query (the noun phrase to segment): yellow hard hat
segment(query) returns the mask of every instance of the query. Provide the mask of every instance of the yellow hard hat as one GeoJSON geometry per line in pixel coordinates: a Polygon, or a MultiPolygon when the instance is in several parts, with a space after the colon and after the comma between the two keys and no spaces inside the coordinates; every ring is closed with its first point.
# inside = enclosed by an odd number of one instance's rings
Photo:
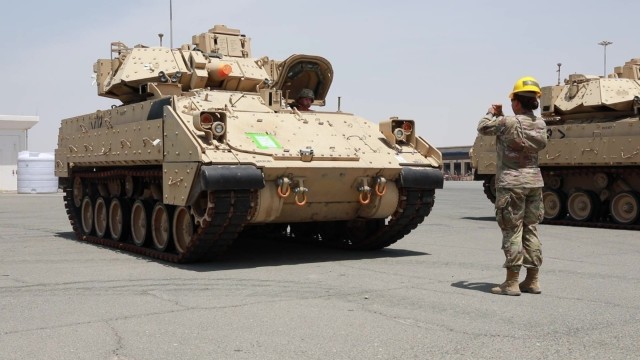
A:
{"type": "Polygon", "coordinates": [[[540,87],[536,79],[530,76],[526,76],[517,80],[509,97],[513,99],[514,93],[526,93],[522,95],[528,95],[528,93],[535,93],[530,95],[534,96],[539,97],[541,93],[540,87]]]}

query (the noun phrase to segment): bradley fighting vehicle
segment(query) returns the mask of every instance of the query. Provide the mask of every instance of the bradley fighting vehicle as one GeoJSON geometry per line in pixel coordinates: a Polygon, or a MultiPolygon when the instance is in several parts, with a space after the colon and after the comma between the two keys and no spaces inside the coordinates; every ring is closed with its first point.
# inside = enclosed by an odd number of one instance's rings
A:
{"type": "Polygon", "coordinates": [[[333,78],[332,64],[323,57],[297,54],[282,61],[252,57],[250,40],[237,30],[218,25],[207,32],[193,37],[192,44],[175,49],[137,45],[133,49],[119,42],[111,43],[112,58],[98,60],[94,66],[98,95],[119,100],[123,104],[61,121],[55,167],[69,219],[78,239],[129,251],[172,262],[206,261],[220,254],[242,234],[277,235],[311,238],[333,246],[369,250],[388,247],[417,227],[432,210],[435,189],[443,186],[441,153],[416,133],[414,121],[394,118],[374,124],[361,117],[344,112],[298,111],[287,103],[305,88],[315,93],[314,106],[323,106],[333,78]]]}
{"type": "MultiPolygon", "coordinates": [[[[545,184],[543,195],[545,208],[544,223],[634,229],[639,230],[640,176],[640,57],[615,68],[614,73],[605,78],[597,76],[576,74],[570,75],[563,85],[545,87],[541,89],[541,113],[547,125],[548,146],[539,153],[539,163],[545,184]]],[[[495,181],[496,159],[495,136],[478,136],[470,153],[475,180],[484,180],[485,193],[491,201],[495,202],[495,181]]]]}

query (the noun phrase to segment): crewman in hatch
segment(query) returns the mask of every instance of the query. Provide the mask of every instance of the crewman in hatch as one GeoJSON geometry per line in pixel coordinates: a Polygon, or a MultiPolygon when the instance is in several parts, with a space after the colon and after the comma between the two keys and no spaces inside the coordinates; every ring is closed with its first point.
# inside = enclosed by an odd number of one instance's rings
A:
{"type": "Polygon", "coordinates": [[[310,111],[310,107],[314,101],[314,94],[312,90],[306,88],[301,90],[294,104],[291,106],[299,111],[310,111]]]}

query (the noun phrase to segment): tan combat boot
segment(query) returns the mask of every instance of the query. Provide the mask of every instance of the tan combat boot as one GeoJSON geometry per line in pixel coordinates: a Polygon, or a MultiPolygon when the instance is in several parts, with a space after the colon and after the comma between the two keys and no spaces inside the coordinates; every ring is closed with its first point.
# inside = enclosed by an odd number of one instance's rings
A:
{"type": "Polygon", "coordinates": [[[492,294],[498,294],[514,296],[520,296],[521,294],[520,287],[519,289],[518,282],[519,272],[514,272],[507,269],[507,276],[505,282],[498,286],[491,289],[492,294]]]}
{"type": "Polygon", "coordinates": [[[523,292],[535,294],[540,294],[541,292],[538,276],[539,268],[527,268],[527,274],[525,280],[519,284],[519,289],[523,292]]]}

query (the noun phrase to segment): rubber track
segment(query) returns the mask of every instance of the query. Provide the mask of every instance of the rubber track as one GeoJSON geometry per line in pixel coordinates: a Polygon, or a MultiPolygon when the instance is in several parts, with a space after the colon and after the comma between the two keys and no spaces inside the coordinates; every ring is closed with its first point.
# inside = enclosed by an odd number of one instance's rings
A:
{"type": "MultiPolygon", "coordinates": [[[[83,235],[80,226],[80,209],[76,209],[73,203],[73,193],[72,182],[71,178],[64,188],[64,199],[66,211],[77,240],[84,241],[133,253],[164,261],[176,263],[183,263],[209,261],[224,253],[233,242],[246,224],[254,211],[256,192],[248,190],[209,192],[209,203],[214,205],[205,209],[212,221],[204,221],[202,226],[197,226],[193,236],[185,252],[181,254],[163,252],[150,248],[137,246],[133,244],[89,235],[83,235]]],[[[141,177],[153,182],[160,182],[162,175],[161,170],[143,170],[139,171],[117,170],[96,172],[73,174],[82,178],[107,179],[120,176],[129,176],[141,177]]]]}
{"type": "Polygon", "coordinates": [[[386,247],[396,242],[416,228],[429,214],[434,204],[435,190],[431,189],[427,190],[419,189],[402,188],[399,203],[395,211],[392,215],[387,225],[383,226],[368,238],[346,246],[347,248],[357,250],[374,250],[386,247]]]}
{"type": "Polygon", "coordinates": [[[495,204],[496,198],[492,191],[490,179],[487,179],[483,181],[483,189],[484,193],[489,200],[493,203],[495,204]]]}

